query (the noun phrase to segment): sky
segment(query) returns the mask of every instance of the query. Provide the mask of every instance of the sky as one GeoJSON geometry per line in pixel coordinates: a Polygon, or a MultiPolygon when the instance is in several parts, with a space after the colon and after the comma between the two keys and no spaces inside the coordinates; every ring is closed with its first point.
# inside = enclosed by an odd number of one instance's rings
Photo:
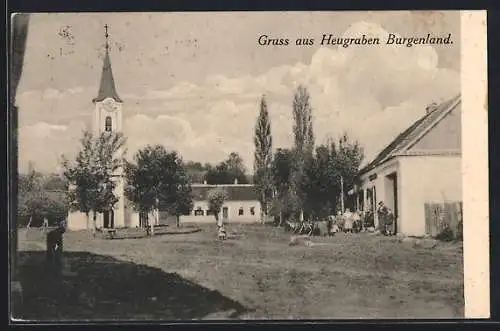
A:
{"type": "Polygon", "coordinates": [[[62,154],[72,158],[78,149],[83,130],[89,128],[94,108],[92,101],[98,92],[104,46],[104,24],[108,24],[113,72],[118,94],[123,100],[124,131],[130,157],[140,148],[148,144],[163,144],[167,149],[178,151],[185,160],[217,163],[234,150],[243,157],[247,169],[251,172],[253,161],[253,136],[261,95],[266,94],[270,114],[274,148],[292,146],[292,96],[297,86],[302,83],[310,92],[313,111],[313,125],[317,145],[337,137],[345,131],[365,147],[365,162],[369,161],[399,133],[424,114],[426,105],[448,99],[460,92],[460,17],[458,12],[406,12],[247,12],[193,13],[65,13],[33,14],[30,23],[24,66],[16,101],[19,108],[19,168],[23,173],[32,161],[38,171],[57,172],[62,154]],[[322,34],[353,37],[364,34],[385,39],[389,33],[407,37],[452,34],[453,45],[398,47],[383,45],[368,47],[352,46],[347,48],[319,45],[322,34]],[[257,40],[263,34],[277,38],[316,38],[314,46],[259,46],[257,40]]]}

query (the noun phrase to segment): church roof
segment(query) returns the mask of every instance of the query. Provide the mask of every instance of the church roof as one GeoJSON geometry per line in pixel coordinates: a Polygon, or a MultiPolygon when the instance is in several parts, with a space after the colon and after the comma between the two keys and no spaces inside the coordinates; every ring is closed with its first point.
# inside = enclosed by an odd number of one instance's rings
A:
{"type": "Polygon", "coordinates": [[[118,95],[116,88],[112,71],[111,62],[108,49],[108,45],[106,43],[106,49],[103,64],[101,76],[100,85],[97,97],[93,99],[93,102],[98,102],[102,101],[107,98],[112,98],[119,103],[123,102],[121,98],[118,95]]]}
{"type": "Polygon", "coordinates": [[[419,139],[439,123],[442,119],[459,105],[461,101],[461,96],[458,95],[436,106],[434,110],[427,113],[422,117],[401,133],[375,157],[375,159],[358,172],[361,175],[375,168],[396,156],[404,154],[419,139]]]}

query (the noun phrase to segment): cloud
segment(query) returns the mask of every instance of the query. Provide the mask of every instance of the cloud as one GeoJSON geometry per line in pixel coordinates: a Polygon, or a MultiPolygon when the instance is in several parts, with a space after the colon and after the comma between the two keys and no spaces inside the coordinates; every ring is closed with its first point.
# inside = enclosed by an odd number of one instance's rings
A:
{"type": "Polygon", "coordinates": [[[42,92],[42,96],[40,96],[44,99],[62,99],[66,97],[75,95],[83,92],[83,88],[82,87],[79,87],[75,88],[71,88],[64,91],[56,90],[58,89],[49,88],[42,92]]]}
{"type": "Polygon", "coordinates": [[[21,126],[19,129],[19,147],[18,156],[20,169],[27,169],[29,162],[34,162],[35,166],[37,170],[47,172],[58,171],[62,154],[70,158],[74,157],[77,146],[82,133],[85,127],[82,123],[74,121],[66,125],[57,125],[41,122],[31,125],[21,126]]]}
{"type": "Polygon", "coordinates": [[[75,87],[64,90],[59,90],[50,88],[40,91],[33,90],[22,93],[16,97],[19,113],[19,121],[21,126],[33,125],[39,122],[49,122],[55,124],[67,124],[71,121],[79,117],[83,117],[83,120],[90,121],[90,115],[94,107],[92,103],[92,98],[95,97],[94,93],[96,92],[95,88],[75,87]]]}
{"type": "MultiPolygon", "coordinates": [[[[124,126],[131,152],[147,144],[164,144],[167,148],[179,151],[185,159],[218,162],[232,151],[238,151],[243,157],[249,169],[253,162],[253,146],[252,137],[261,95],[266,93],[271,120],[274,147],[289,147],[293,142],[291,110],[294,89],[300,84],[306,85],[310,93],[313,110],[314,126],[317,145],[346,131],[364,145],[368,160],[384,147],[392,138],[425,113],[425,106],[434,101],[439,102],[451,97],[460,91],[459,72],[438,67],[439,59],[434,48],[422,45],[407,47],[382,45],[370,47],[351,46],[346,48],[327,46],[318,48],[308,63],[298,62],[293,65],[278,66],[259,74],[231,77],[221,75],[209,76],[199,84],[183,81],[163,90],[159,86],[140,96],[130,93],[131,100],[125,100],[124,111],[124,126]]],[[[362,34],[377,37],[383,42],[388,34],[380,25],[367,22],[359,22],[348,27],[343,36],[348,37],[362,34]]],[[[71,107],[70,101],[80,97],[91,98],[91,93],[83,89],[78,95],[67,91],[45,91],[42,95],[58,97],[60,102],[71,107]]],[[[61,131],[41,125],[36,131],[49,137],[62,136],[71,130],[61,131]]],[[[36,103],[36,95],[25,96],[32,104],[36,103]]],[[[85,108],[79,105],[80,113],[85,108]]],[[[31,135],[31,139],[41,139],[31,135]]]]}
{"type": "Polygon", "coordinates": [[[161,115],[153,118],[143,114],[139,114],[125,119],[124,126],[124,133],[127,138],[127,144],[130,153],[133,153],[138,149],[150,144],[161,144],[165,146],[169,149],[179,151],[179,147],[186,141],[193,139],[193,133],[189,123],[180,118],[167,115],[161,115]]]}

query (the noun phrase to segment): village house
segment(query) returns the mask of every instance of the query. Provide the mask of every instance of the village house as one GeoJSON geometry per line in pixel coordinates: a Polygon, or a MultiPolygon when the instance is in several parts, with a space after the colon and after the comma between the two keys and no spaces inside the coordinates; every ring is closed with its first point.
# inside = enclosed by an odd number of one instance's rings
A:
{"type": "Polygon", "coordinates": [[[459,95],[438,105],[434,104],[428,107],[425,115],[400,134],[368,164],[360,170],[359,175],[360,185],[351,192],[355,197],[358,209],[366,211],[373,210],[375,218],[375,228],[380,224],[376,214],[377,205],[381,201],[392,210],[396,218],[395,228],[397,233],[417,236],[426,235],[425,203],[461,202],[462,198],[461,153],[461,97],[459,95]]]}
{"type": "Polygon", "coordinates": [[[257,194],[252,184],[238,184],[236,179],[234,184],[215,185],[205,184],[193,184],[192,186],[194,207],[192,211],[189,215],[182,215],[180,219],[181,223],[215,223],[215,217],[213,213],[209,208],[208,196],[208,192],[215,187],[223,189],[226,193],[226,198],[220,212],[219,216],[224,222],[237,223],[248,223],[259,222],[260,216],[260,205],[257,194]]]}

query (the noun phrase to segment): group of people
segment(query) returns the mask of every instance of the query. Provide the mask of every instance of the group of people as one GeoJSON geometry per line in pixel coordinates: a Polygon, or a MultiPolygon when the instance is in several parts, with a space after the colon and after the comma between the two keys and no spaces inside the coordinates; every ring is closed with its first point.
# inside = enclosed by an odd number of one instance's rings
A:
{"type": "MultiPolygon", "coordinates": [[[[350,233],[359,232],[364,229],[373,225],[368,223],[366,219],[364,223],[362,218],[367,218],[369,215],[360,211],[351,212],[349,208],[347,208],[344,213],[338,211],[336,216],[330,216],[328,220],[328,229],[330,236],[338,232],[350,233]]],[[[391,209],[388,208],[382,201],[378,203],[377,210],[377,214],[379,223],[381,234],[390,236],[395,234],[395,216],[391,209]]]]}
{"type": "Polygon", "coordinates": [[[329,234],[334,234],[338,232],[352,233],[361,231],[362,224],[361,223],[361,212],[357,211],[352,213],[348,207],[343,214],[339,210],[336,216],[329,216],[328,222],[329,234]]]}

